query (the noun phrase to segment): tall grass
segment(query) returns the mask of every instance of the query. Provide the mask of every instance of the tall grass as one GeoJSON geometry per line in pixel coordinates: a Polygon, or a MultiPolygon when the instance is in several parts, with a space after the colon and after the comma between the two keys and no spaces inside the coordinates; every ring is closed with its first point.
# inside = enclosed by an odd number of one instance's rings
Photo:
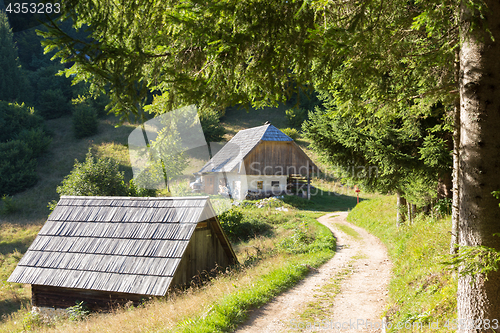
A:
{"type": "Polygon", "coordinates": [[[389,288],[390,301],[386,313],[394,327],[407,324],[412,327],[411,331],[436,332],[450,332],[449,328],[445,327],[446,322],[451,321],[455,318],[457,282],[452,273],[441,263],[449,249],[451,222],[449,216],[442,219],[435,219],[428,216],[421,215],[410,225],[397,226],[395,221],[396,213],[396,198],[390,196],[362,202],[348,216],[349,221],[361,227],[365,228],[383,241],[387,247],[390,256],[393,262],[393,275],[389,288]],[[429,324],[439,321],[439,329],[430,329],[429,324]]]}

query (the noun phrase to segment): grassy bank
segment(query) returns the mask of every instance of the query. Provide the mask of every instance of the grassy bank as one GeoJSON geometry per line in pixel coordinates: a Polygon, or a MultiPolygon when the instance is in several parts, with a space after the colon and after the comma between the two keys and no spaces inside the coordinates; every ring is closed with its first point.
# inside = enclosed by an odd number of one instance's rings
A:
{"type": "Polygon", "coordinates": [[[396,211],[396,197],[380,197],[373,200],[362,202],[354,208],[348,217],[349,221],[366,229],[384,242],[394,265],[392,278],[389,289],[390,302],[386,313],[393,327],[392,331],[431,332],[450,332],[449,327],[445,327],[448,320],[451,324],[456,315],[456,292],[457,284],[452,273],[439,263],[443,261],[442,256],[446,255],[449,249],[451,222],[449,217],[437,219],[426,216],[420,216],[410,225],[405,225],[398,228],[395,221],[396,211]]]}

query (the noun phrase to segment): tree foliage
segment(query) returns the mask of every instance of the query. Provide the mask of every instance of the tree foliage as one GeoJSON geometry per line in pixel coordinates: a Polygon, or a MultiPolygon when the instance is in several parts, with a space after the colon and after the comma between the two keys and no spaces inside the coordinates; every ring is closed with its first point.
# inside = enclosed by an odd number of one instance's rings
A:
{"type": "Polygon", "coordinates": [[[25,105],[13,104],[0,101],[0,194],[13,194],[21,191],[34,185],[38,178],[36,172],[37,163],[36,158],[40,156],[47,150],[51,140],[44,129],[43,119],[35,113],[34,109],[26,107],[25,105]]]}
{"type": "Polygon", "coordinates": [[[85,101],[82,102],[77,104],[74,107],[72,123],[74,133],[77,138],[82,138],[90,136],[96,134],[98,131],[98,120],[97,113],[93,107],[85,101]]]}
{"type": "Polygon", "coordinates": [[[129,192],[128,187],[125,182],[123,172],[119,172],[119,164],[111,160],[95,157],[89,151],[84,162],[79,162],[75,160],[74,168],[69,175],[65,177],[61,185],[57,187],[57,192],[61,195],[86,196],[127,196],[129,192]]]}
{"type": "Polygon", "coordinates": [[[317,110],[303,126],[305,136],[311,140],[313,149],[331,165],[339,176],[353,184],[360,184],[365,190],[385,193],[398,192],[414,203],[422,205],[431,198],[436,197],[437,181],[442,175],[451,172],[451,137],[443,106],[434,107],[433,114],[423,117],[409,115],[402,117],[397,115],[359,119],[348,113],[340,113],[330,99],[325,110],[317,110]]]}
{"type": "Polygon", "coordinates": [[[0,143],[0,195],[9,194],[14,194],[32,186],[37,182],[38,178],[36,171],[37,162],[33,157],[33,152],[27,144],[19,140],[14,140],[0,143]]]}
{"type": "Polygon", "coordinates": [[[7,16],[4,12],[0,10],[0,100],[11,102],[18,100],[23,92],[24,92],[22,88],[26,85],[26,79],[21,69],[16,47],[13,40],[13,34],[10,28],[7,16]]]}

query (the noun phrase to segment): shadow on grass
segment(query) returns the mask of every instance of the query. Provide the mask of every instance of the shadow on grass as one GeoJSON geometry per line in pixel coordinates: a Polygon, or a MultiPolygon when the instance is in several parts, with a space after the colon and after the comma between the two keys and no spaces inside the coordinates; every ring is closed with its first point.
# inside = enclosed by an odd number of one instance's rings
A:
{"type": "Polygon", "coordinates": [[[14,313],[24,308],[27,308],[31,306],[30,300],[29,299],[24,297],[20,298],[18,297],[17,299],[13,298],[1,300],[0,303],[0,322],[1,322],[14,313]]]}
{"type": "MultiPolygon", "coordinates": [[[[354,196],[350,196],[328,191],[320,191],[319,193],[311,194],[311,199],[304,198],[296,196],[286,196],[284,199],[285,202],[297,208],[297,209],[329,212],[336,211],[348,211],[354,208],[357,203],[357,198],[354,196]]],[[[368,200],[360,198],[359,201],[368,200]]]]}
{"type": "Polygon", "coordinates": [[[16,250],[23,254],[26,252],[29,246],[32,242],[34,238],[28,238],[30,239],[24,242],[20,241],[8,243],[2,242],[0,244],[0,254],[5,255],[15,252],[16,250]]]}

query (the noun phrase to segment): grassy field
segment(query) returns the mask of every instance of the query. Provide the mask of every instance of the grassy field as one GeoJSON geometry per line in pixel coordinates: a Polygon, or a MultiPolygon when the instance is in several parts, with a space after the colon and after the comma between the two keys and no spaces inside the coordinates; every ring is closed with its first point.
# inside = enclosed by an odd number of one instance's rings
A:
{"type": "Polygon", "coordinates": [[[265,121],[270,121],[275,126],[280,129],[288,127],[285,112],[289,107],[282,104],[275,108],[268,107],[260,109],[248,109],[233,107],[227,109],[225,115],[222,117],[221,122],[227,131],[226,138],[230,139],[232,137],[239,131],[244,129],[264,125],[265,121]]]}

